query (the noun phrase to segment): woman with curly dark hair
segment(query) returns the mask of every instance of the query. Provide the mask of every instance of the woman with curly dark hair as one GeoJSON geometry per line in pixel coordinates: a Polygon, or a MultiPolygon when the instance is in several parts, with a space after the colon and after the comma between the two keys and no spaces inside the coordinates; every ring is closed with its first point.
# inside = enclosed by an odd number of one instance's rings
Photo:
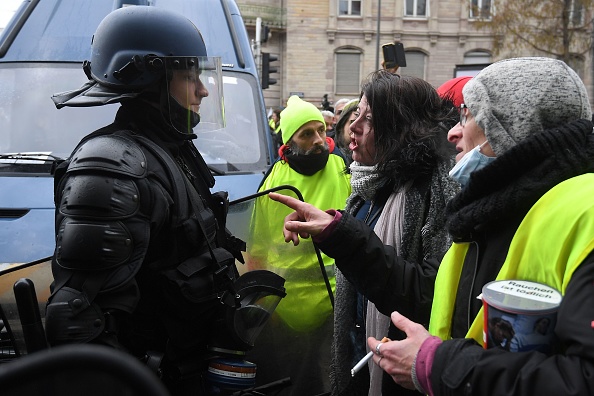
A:
{"type": "MultiPolygon", "coordinates": [[[[312,236],[322,251],[334,259],[337,267],[334,330],[331,373],[332,395],[406,395],[414,393],[397,385],[375,365],[371,364],[352,376],[351,369],[367,352],[367,337],[398,339],[403,337],[386,316],[396,309],[413,317],[419,322],[427,324],[433,295],[432,282],[419,282],[420,277],[434,278],[441,258],[451,243],[445,228],[445,205],[458,190],[458,184],[447,176],[453,165],[453,149],[447,141],[447,129],[454,124],[459,115],[450,101],[442,99],[430,84],[416,77],[397,75],[381,70],[372,74],[362,86],[361,97],[355,111],[356,119],[350,126],[350,145],[353,161],[350,167],[352,192],[344,212],[331,211],[327,213],[305,204],[271,194],[271,198],[282,202],[297,210],[286,220],[300,220],[299,227],[312,236]]],[[[285,230],[286,239],[299,243],[296,235],[285,230]]]]}

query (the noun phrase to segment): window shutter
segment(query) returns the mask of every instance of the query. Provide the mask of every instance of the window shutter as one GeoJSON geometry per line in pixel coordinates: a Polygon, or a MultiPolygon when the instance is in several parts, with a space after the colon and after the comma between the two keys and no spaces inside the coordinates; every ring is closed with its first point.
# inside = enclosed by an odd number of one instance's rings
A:
{"type": "Polygon", "coordinates": [[[336,93],[347,94],[358,94],[360,90],[360,53],[354,53],[336,53],[336,93]]]}
{"type": "Polygon", "coordinates": [[[406,75],[413,76],[425,79],[425,60],[426,56],[424,53],[417,51],[407,51],[405,54],[407,67],[401,67],[399,70],[401,75],[406,75]]]}

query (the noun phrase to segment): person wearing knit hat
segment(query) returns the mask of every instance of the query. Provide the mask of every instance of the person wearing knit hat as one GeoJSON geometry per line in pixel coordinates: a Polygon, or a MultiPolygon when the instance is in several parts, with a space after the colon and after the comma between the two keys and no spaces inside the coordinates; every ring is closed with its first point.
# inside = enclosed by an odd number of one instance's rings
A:
{"type": "MultiPolygon", "coordinates": [[[[447,205],[447,228],[454,242],[442,260],[435,282],[429,330],[396,312],[391,313],[392,322],[408,335],[406,340],[382,343],[379,339],[368,339],[370,351],[381,345],[381,353],[372,359],[399,384],[435,396],[472,393],[478,395],[591,395],[594,388],[594,376],[582,374],[594,372],[594,295],[592,285],[594,281],[594,139],[591,107],[585,86],[577,74],[563,61],[538,56],[503,60],[486,67],[463,88],[464,106],[460,116],[461,131],[449,136],[459,151],[457,160],[468,177],[462,189],[447,205]],[[543,284],[541,290],[557,289],[563,296],[554,316],[553,334],[547,353],[536,350],[520,353],[489,347],[484,338],[491,310],[484,309],[480,296],[484,286],[496,279],[510,285],[517,279],[543,284]],[[485,161],[478,159],[477,153],[491,159],[485,161]]],[[[505,289],[500,289],[512,313],[517,313],[524,298],[531,303],[535,289],[517,291],[513,287],[507,298],[505,289]]]]}
{"type": "Polygon", "coordinates": [[[321,110],[317,108],[312,104],[303,100],[294,94],[288,99],[286,108],[281,113],[280,128],[281,126],[283,144],[286,144],[301,126],[311,121],[318,121],[324,124],[325,122],[321,110]]]}
{"type": "Polygon", "coordinates": [[[473,115],[477,125],[482,129],[494,153],[500,155],[530,135],[576,119],[591,119],[592,111],[586,90],[579,76],[565,63],[547,58],[522,58],[499,61],[496,67],[491,67],[484,70],[464,87],[463,94],[468,111],[473,115]]]}
{"type": "Polygon", "coordinates": [[[438,94],[443,98],[447,98],[452,101],[455,107],[458,108],[464,103],[463,95],[462,94],[462,90],[466,84],[472,77],[470,76],[462,76],[453,78],[445,82],[437,88],[438,94]]]}
{"type": "MultiPolygon", "coordinates": [[[[291,377],[293,384],[286,395],[308,395],[321,394],[329,391],[330,346],[333,332],[333,294],[335,289],[334,260],[322,254],[319,259],[311,239],[305,242],[297,250],[286,244],[281,230],[284,219],[291,210],[276,203],[265,195],[255,201],[247,244],[247,269],[266,269],[274,272],[285,278],[286,297],[282,299],[255,346],[249,353],[248,358],[258,366],[257,384],[261,385],[286,377],[291,377]]],[[[350,176],[346,171],[346,164],[341,152],[336,148],[333,139],[326,136],[326,126],[320,109],[296,96],[291,96],[280,118],[283,144],[279,150],[279,158],[264,176],[258,191],[262,192],[284,185],[294,186],[300,192],[304,200],[323,210],[335,207],[344,208],[351,191],[350,176]]],[[[294,192],[281,189],[281,193],[295,196],[294,192]]]]}
{"type": "Polygon", "coordinates": [[[437,88],[437,92],[441,98],[451,103],[452,107],[451,116],[448,121],[443,123],[443,127],[447,131],[453,128],[461,128],[458,122],[460,114],[461,108],[464,102],[462,90],[467,83],[472,77],[468,76],[459,77],[453,78],[445,82],[437,88]]]}
{"type": "Polygon", "coordinates": [[[469,122],[465,130],[450,130],[449,140],[456,145],[458,162],[450,174],[463,185],[467,183],[472,173],[493,161],[494,157],[502,154],[530,135],[578,118],[589,119],[592,113],[586,91],[578,75],[564,63],[547,58],[517,58],[498,62],[496,67],[486,68],[464,86],[463,95],[465,102],[461,111],[460,125],[469,122]]]}

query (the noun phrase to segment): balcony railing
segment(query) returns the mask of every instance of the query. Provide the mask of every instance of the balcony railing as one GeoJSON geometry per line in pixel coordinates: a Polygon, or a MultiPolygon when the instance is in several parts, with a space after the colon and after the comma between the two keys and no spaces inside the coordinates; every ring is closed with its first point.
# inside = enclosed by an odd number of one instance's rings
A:
{"type": "Polygon", "coordinates": [[[268,6],[260,5],[238,4],[244,23],[248,26],[255,25],[257,16],[258,17],[262,18],[262,23],[271,27],[284,29],[286,26],[286,11],[279,7],[268,6]]]}

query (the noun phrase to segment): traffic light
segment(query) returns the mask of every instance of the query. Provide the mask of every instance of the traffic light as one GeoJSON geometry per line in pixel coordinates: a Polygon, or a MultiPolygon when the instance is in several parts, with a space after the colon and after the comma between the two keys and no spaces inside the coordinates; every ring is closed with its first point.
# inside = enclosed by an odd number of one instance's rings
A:
{"type": "Polygon", "coordinates": [[[269,88],[269,85],[273,85],[277,83],[276,79],[270,77],[270,74],[279,72],[276,67],[271,67],[270,63],[278,60],[277,56],[266,53],[262,53],[262,69],[261,67],[262,74],[261,81],[262,89],[266,89],[269,88]]]}
{"type": "Polygon", "coordinates": [[[266,43],[268,40],[270,33],[270,29],[267,25],[263,25],[262,28],[261,41],[262,43],[266,43]]]}

